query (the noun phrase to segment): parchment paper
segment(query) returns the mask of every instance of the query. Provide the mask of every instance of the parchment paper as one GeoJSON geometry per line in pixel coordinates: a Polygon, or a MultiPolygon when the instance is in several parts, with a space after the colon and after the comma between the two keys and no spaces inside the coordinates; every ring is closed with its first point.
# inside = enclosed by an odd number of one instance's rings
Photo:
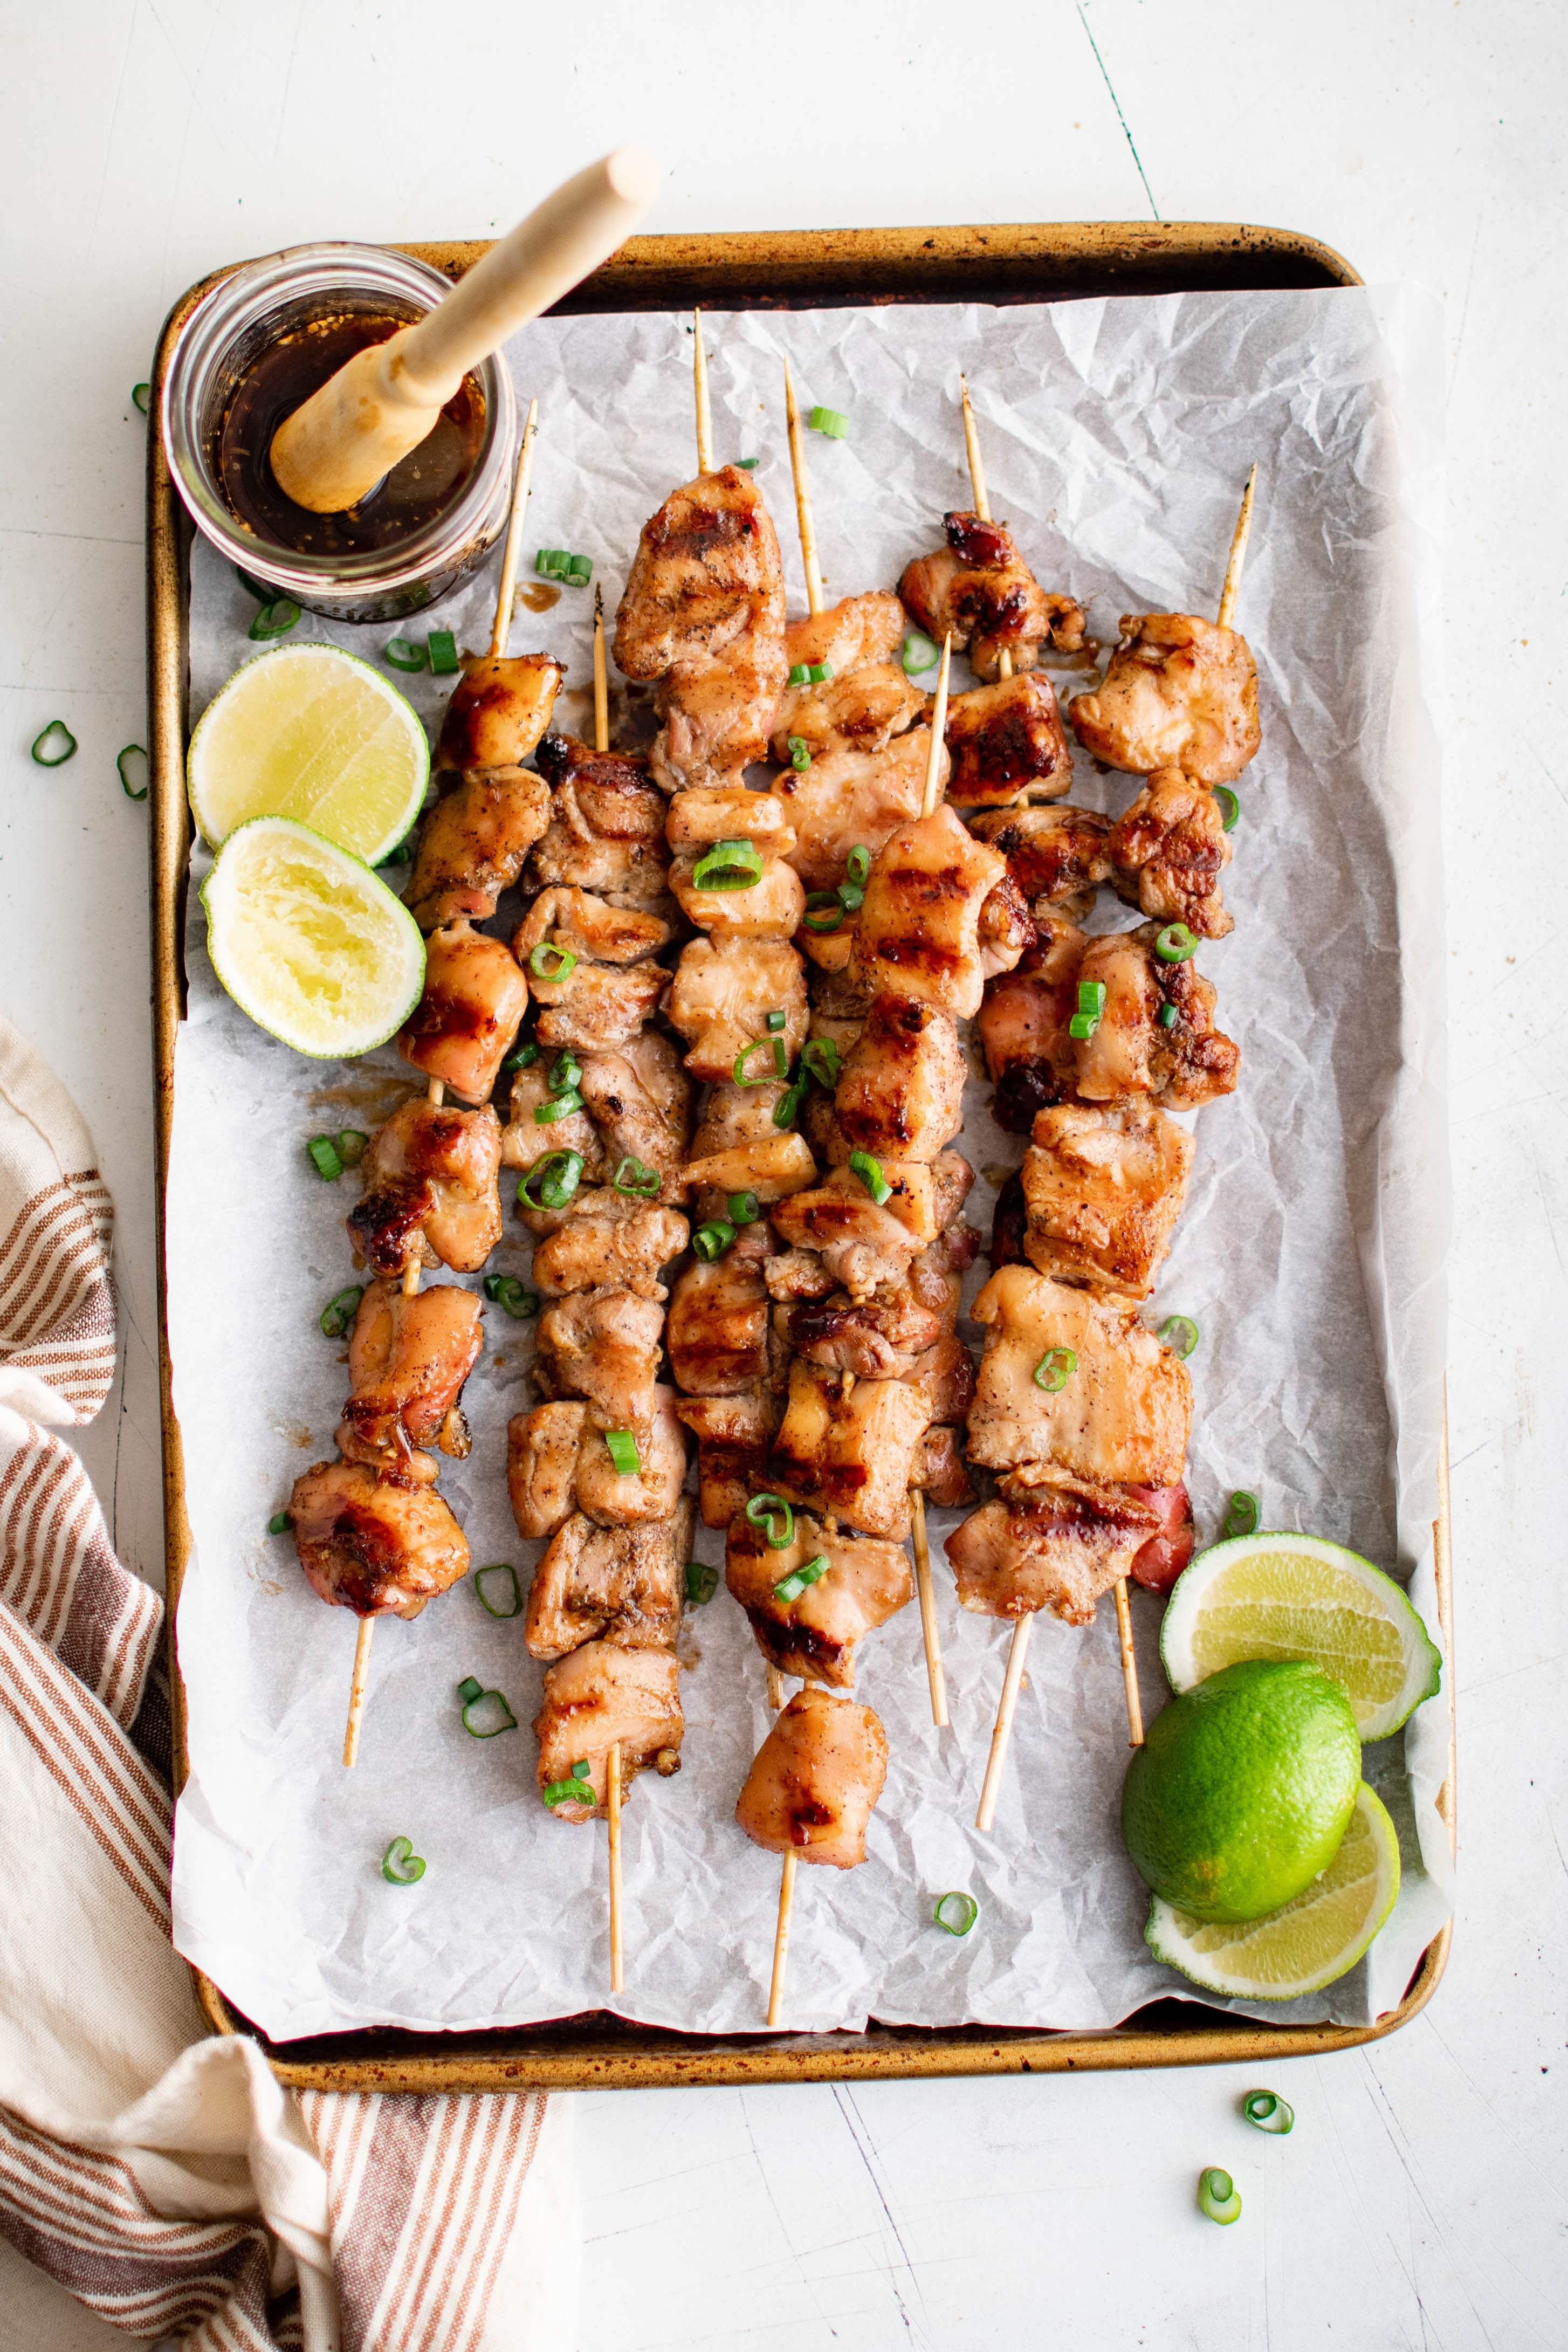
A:
{"type": "MultiPolygon", "coordinates": [[[[1042,582],[1078,594],[1106,641],[1123,610],[1214,609],[1247,467],[1259,463],[1257,512],[1238,618],[1259,664],[1264,748],[1245,776],[1226,895],[1237,929],[1200,955],[1243,1055],[1238,1093],[1200,1112],[1195,1181],[1150,1319],[1178,1309],[1200,1322],[1190,1483],[1203,1540],[1238,1486],[1260,1492],[1266,1524],[1339,1538],[1406,1578],[1436,1636],[1430,1553],[1443,1366],[1447,1201],[1435,669],[1440,370],[1435,307],[1416,294],[1346,290],[709,318],[718,457],[756,456],[802,610],[779,364],[787,350],[804,396],[847,415],[846,439],[807,438],[828,595],[890,583],[968,496],[956,396],[961,364],[975,388],[994,511],[1013,522],[1042,582]]],[[[302,1150],[311,1133],[382,1118],[409,1081],[390,1048],[354,1067],[310,1064],[253,1028],[214,982],[194,888],[168,1205],[170,1329],[195,1548],[179,1612],[193,1771],[177,1810],[175,1943],[274,2037],[374,2024],[475,2029],[608,2004],[605,1832],[556,1822],[538,1801],[531,1730],[542,1673],[464,1582],[414,1622],[380,1624],[359,1769],[338,1764],[356,1622],[309,1591],[287,1538],[265,1533],[300,1468],[328,1455],[345,1386],[345,1349],[319,1336],[321,1304],[353,1276],[343,1222],[358,1181],[320,1182],[302,1150]],[[454,1686],[468,1674],[506,1692],[522,1727],[482,1745],[462,1732],[454,1686]],[[378,1858],[399,1833],[428,1862],[417,1886],[388,1886],[378,1858]]],[[[892,1764],[861,1869],[799,1873],[786,2017],[795,2030],[886,2021],[1102,2028],[1185,1980],[1156,1966],[1141,1938],[1148,1903],[1118,1834],[1126,1727],[1110,1602],[1088,1632],[1037,1621],[994,1836],[972,1828],[1008,1632],[956,1608],[936,1513],[932,1538],[953,1729],[932,1730],[914,1607],[863,1643],[858,1693],[886,1722],[892,1764]],[[963,1941],[930,1924],[946,1889],[971,1889],[981,1916],[963,1941]]],[[[734,1797],[768,1725],[761,1655],[723,1587],[688,1623],[684,1771],[636,1784],[625,1812],[626,2015],[689,2030],[754,2030],[765,2011],[779,1868],[734,1826],[734,1797]]],[[[589,552],[613,608],[644,519],[694,468],[688,328],[665,315],[550,321],[527,329],[510,352],[520,395],[540,398],[541,435],[526,542],[589,552]]],[[[1394,2005],[1447,1906],[1448,1848],[1432,1802],[1446,1764],[1447,1705],[1432,1704],[1365,1763],[1400,1825],[1405,1888],[1370,1960],[1326,1994],[1255,2014],[1362,2022],[1394,2005]]],[[[479,1563],[537,1558],[514,1534],[504,1487],[505,1419],[531,1402],[529,1328],[489,1308],[486,1354],[466,1393],[475,1450],[441,1476],[479,1563]]],[[[202,541],[193,573],[193,716],[247,655],[252,601],[202,541]]],[[[513,625],[512,649],[547,646],[588,686],[592,596],[578,590],[513,625]]],[[[1025,1148],[992,1127],[976,1086],[963,1144],[982,1176],[967,1213],[987,1231],[994,1185],[1025,1148]]],[[[495,563],[429,620],[487,642],[495,563]]],[[[1163,1704],[1156,1601],[1133,1593],[1146,1710],[1163,1704]]],[[[1079,756],[1076,799],[1120,812],[1137,786],[1079,756]]],[[[336,628],[306,615],[298,635],[332,637],[374,659],[393,628],[336,628]]],[[[526,1272],[528,1237],[511,1218],[492,1269],[526,1272]]],[[[434,729],[447,685],[423,677],[410,690],[434,729]]],[[[1102,893],[1099,928],[1137,919],[1102,893]]]]}

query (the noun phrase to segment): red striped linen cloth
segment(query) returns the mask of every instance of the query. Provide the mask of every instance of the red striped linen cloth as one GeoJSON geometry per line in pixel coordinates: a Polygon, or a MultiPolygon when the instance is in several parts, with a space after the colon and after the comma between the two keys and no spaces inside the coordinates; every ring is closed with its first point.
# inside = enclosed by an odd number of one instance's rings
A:
{"type": "Polygon", "coordinates": [[[575,2340],[575,2205],[565,2103],[533,2095],[412,2097],[286,2093],[249,2040],[205,2036],[185,1969],[168,1941],[172,1798],[157,1759],[167,1722],[159,1690],[162,1601],[117,1559],[95,1493],[61,1430],[90,1422],[107,1397],[116,1365],[110,1202],[80,1114],[32,1047],[0,1017],[0,2343],[72,2352],[126,2338],[228,2352],[568,2352],[575,2340]]]}

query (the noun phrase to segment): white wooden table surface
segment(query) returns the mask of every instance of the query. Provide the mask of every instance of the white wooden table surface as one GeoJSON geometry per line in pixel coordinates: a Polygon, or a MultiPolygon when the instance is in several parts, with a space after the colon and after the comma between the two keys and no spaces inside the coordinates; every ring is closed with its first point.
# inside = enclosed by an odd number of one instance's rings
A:
{"type": "MultiPolygon", "coordinates": [[[[1454,702],[1446,781],[1457,1213],[1451,1355],[1462,1872],[1458,1932],[1446,1982],[1422,2019],[1371,2050],[1270,2072],[1298,2111],[1293,2137],[1268,2141],[1237,2118],[1247,2073],[611,2095],[578,2103],[586,2252],[583,2352],[1071,2346],[1507,2352],[1568,2345],[1567,2038],[1560,1937],[1568,1928],[1563,1502],[1568,1436],[1568,1111],[1562,877],[1568,863],[1568,746],[1557,744],[1568,593],[1563,483],[1568,16],[1550,0],[1328,0],[1310,13],[1227,0],[1043,0],[986,18],[928,0],[757,7],[602,0],[595,9],[338,0],[0,0],[5,364],[0,373],[0,961],[5,1012],[36,1038],[89,1117],[116,1202],[126,1349],[121,1383],[84,1448],[126,1559],[153,1575],[159,1559],[143,812],[121,797],[113,753],[144,733],[141,519],[145,426],[128,404],[168,304],[215,263],[321,234],[384,238],[489,234],[594,151],[640,135],[668,167],[653,227],[708,228],[1087,217],[1250,219],[1317,233],[1373,279],[1417,277],[1447,303],[1452,473],[1447,606],[1454,702]],[[1193,2207],[1196,2171],[1229,2166],[1247,2202],[1239,2226],[1216,2231],[1193,2207]],[[30,739],[58,715],[79,736],[79,757],[52,775],[28,762],[30,739]]],[[[0,2341],[45,2341],[14,2307],[0,2341]]]]}

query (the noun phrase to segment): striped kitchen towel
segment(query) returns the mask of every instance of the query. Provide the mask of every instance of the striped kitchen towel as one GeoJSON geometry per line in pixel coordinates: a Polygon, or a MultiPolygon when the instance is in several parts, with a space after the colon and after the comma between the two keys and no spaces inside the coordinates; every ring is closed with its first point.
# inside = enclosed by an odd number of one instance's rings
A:
{"type": "MultiPolygon", "coordinates": [[[[31,1047],[0,1018],[0,1848],[7,1898],[0,1907],[0,2304],[35,2311],[50,2290],[16,2268],[16,2254],[130,2337],[174,2339],[201,2352],[567,2352],[574,2340],[575,2245],[565,2110],[538,2095],[289,2095],[251,2041],[205,2036],[185,1969],[169,1943],[170,1794],[145,1736],[162,1616],[159,1598],[119,1562],[91,1486],[60,1430],[90,1421],[107,1396],[115,1362],[110,1204],[80,1115],[31,1047]]],[[[30,2315],[33,2341],[71,2347],[70,2304],[57,2294],[47,2326],[30,2315]]]]}

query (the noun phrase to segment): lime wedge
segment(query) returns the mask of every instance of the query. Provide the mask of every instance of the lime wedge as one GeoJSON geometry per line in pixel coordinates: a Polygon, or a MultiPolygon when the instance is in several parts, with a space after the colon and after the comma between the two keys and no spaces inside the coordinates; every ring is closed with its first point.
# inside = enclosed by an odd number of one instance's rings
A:
{"type": "Polygon", "coordinates": [[[1401,1881],[1397,1838],[1387,1811],[1372,1790],[1362,1782],[1348,1827],[1335,1857],[1317,1879],[1291,1901],[1251,1923],[1204,1923],[1154,1896],[1144,1936],[1155,1956],[1205,1989],[1231,1997],[1288,2000],[1319,1990],[1341,1978],[1360,1959],[1392,1911],[1401,1881]]]}
{"type": "Polygon", "coordinates": [[[1160,1647],[1167,1676],[1177,1693],[1186,1692],[1219,1670],[1243,1660],[1304,1660],[1315,1663],[1347,1690],[1363,1742],[1383,1738],[1399,1727],[1418,1705],[1440,1688],[1441,1657],[1401,1587],[1363,1558],[1332,1542],[1300,1534],[1261,1532],[1220,1542],[1196,1556],[1173,1588],[1163,1624],[1160,1647]]]}
{"type": "Polygon", "coordinates": [[[262,815],[239,827],[225,845],[200,894],[209,919],[208,946],[215,970],[226,991],[256,1023],[300,1053],[324,1059],[354,1056],[385,1041],[400,1027],[420,998],[425,974],[425,944],[411,914],[366,865],[292,819],[262,815]]]}
{"type": "Polygon", "coordinates": [[[219,848],[237,827],[260,814],[289,816],[374,866],[408,831],[424,800],[429,779],[429,746],[422,721],[404,696],[369,664],[328,643],[278,647],[251,659],[230,678],[197,722],[187,754],[187,787],[195,824],[210,847],[219,848]]]}

